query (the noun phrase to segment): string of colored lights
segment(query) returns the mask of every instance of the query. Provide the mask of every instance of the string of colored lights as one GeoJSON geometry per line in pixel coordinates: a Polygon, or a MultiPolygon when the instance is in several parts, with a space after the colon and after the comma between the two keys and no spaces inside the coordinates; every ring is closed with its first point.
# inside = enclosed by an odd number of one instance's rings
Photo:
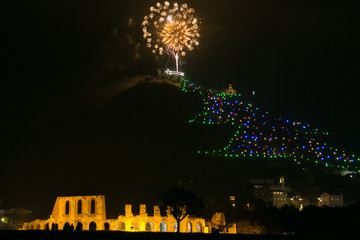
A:
{"type": "Polygon", "coordinates": [[[343,172],[353,173],[360,172],[359,168],[360,158],[328,145],[327,143],[319,140],[322,136],[328,136],[329,132],[321,131],[301,122],[291,121],[282,117],[271,117],[268,112],[264,112],[243,100],[240,94],[234,94],[216,93],[211,90],[206,90],[182,78],[181,90],[185,92],[198,92],[203,98],[203,112],[199,114],[193,119],[189,121],[190,123],[213,124],[229,124],[238,128],[226,146],[221,149],[208,151],[198,151],[199,154],[208,154],[221,157],[232,158],[248,157],[263,158],[286,158],[291,160],[300,165],[305,161],[312,161],[323,166],[338,169],[343,172]]]}

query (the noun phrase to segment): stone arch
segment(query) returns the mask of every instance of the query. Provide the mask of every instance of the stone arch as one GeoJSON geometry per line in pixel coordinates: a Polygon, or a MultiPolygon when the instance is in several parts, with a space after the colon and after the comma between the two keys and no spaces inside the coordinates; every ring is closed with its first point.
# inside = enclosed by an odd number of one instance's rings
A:
{"type": "Polygon", "coordinates": [[[76,231],[82,231],[83,229],[83,224],[80,222],[78,222],[76,226],[76,231]]]}
{"type": "Polygon", "coordinates": [[[77,214],[82,214],[82,200],[81,199],[77,201],[77,214]]]}
{"type": "Polygon", "coordinates": [[[167,232],[167,225],[164,221],[160,223],[160,232],[167,232]]]}
{"type": "Polygon", "coordinates": [[[110,226],[108,222],[105,222],[104,225],[104,230],[106,231],[110,230],[110,226]]]}
{"type": "Polygon", "coordinates": [[[192,226],[191,222],[188,222],[187,225],[187,232],[190,232],[191,234],[192,230],[192,226]]]}
{"type": "Polygon", "coordinates": [[[66,201],[65,206],[65,215],[68,215],[70,212],[70,202],[68,201],[66,201]]]}
{"type": "Polygon", "coordinates": [[[28,229],[31,230],[35,229],[34,228],[32,224],[30,224],[29,226],[28,224],[28,229]]]}
{"type": "Polygon", "coordinates": [[[46,223],[44,227],[45,230],[50,230],[49,223],[46,223]]]}
{"type": "Polygon", "coordinates": [[[178,222],[174,222],[174,232],[177,232],[178,228],[178,222]]]}
{"type": "Polygon", "coordinates": [[[34,229],[36,230],[40,230],[40,224],[36,224],[34,229]]]}
{"type": "Polygon", "coordinates": [[[125,223],[121,221],[117,223],[117,225],[116,229],[118,230],[125,231],[125,223]]]}
{"type": "Polygon", "coordinates": [[[203,232],[202,229],[202,224],[198,222],[197,224],[196,222],[196,232],[201,233],[199,232],[203,232]]]}
{"type": "Polygon", "coordinates": [[[89,231],[96,231],[96,227],[97,227],[95,222],[92,221],[89,225],[89,231]]]}
{"type": "Polygon", "coordinates": [[[51,230],[58,230],[58,224],[53,222],[51,225],[51,230]]]}
{"type": "Polygon", "coordinates": [[[96,212],[96,200],[94,199],[93,198],[90,202],[90,214],[95,214],[96,212]]]}
{"type": "Polygon", "coordinates": [[[134,220],[131,224],[131,225],[130,229],[134,231],[139,231],[140,230],[140,226],[139,222],[135,221],[134,220]]]}
{"type": "Polygon", "coordinates": [[[153,226],[155,225],[151,222],[149,220],[146,224],[145,230],[148,231],[153,231],[153,226]]]}
{"type": "Polygon", "coordinates": [[[70,224],[67,222],[66,221],[63,227],[63,231],[70,231],[70,224]]]}

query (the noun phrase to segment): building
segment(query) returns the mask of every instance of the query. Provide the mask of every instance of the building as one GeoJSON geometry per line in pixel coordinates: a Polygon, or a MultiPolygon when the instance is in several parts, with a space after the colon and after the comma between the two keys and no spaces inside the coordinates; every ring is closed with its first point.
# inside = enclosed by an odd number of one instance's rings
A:
{"type": "Polygon", "coordinates": [[[301,208],[310,206],[311,204],[309,199],[303,198],[299,195],[296,195],[289,198],[289,206],[291,206],[291,205],[295,207],[296,208],[302,209],[301,208]]]}
{"type": "Polygon", "coordinates": [[[225,93],[228,94],[233,94],[233,95],[237,93],[235,89],[232,88],[232,84],[229,84],[229,88],[225,90],[225,93]]]}
{"type": "MultiPolygon", "coordinates": [[[[125,215],[119,215],[117,219],[112,223],[111,230],[134,231],[142,231],[165,232],[177,232],[178,224],[174,217],[170,214],[170,210],[167,210],[167,215],[163,217],[160,213],[160,209],[159,206],[154,206],[154,212],[151,217],[146,211],[146,205],[141,203],[140,207],[140,211],[139,215],[133,215],[132,210],[132,204],[125,204],[125,215]]],[[[180,222],[180,232],[203,232],[207,233],[209,229],[205,227],[205,219],[201,218],[191,217],[187,216],[184,220],[180,222]]]]}
{"type": "MultiPolygon", "coordinates": [[[[22,230],[64,230],[68,229],[83,230],[103,230],[136,231],[169,232],[176,232],[178,227],[177,222],[168,209],[166,216],[161,215],[159,206],[154,206],[154,211],[152,215],[147,213],[145,204],[141,204],[139,215],[134,215],[132,211],[132,204],[125,204],[125,215],[119,215],[117,219],[106,219],[105,195],[93,195],[91,196],[75,196],[57,197],[54,207],[49,219],[45,220],[41,220],[37,219],[31,222],[24,223],[22,230]]],[[[191,216],[188,216],[180,222],[180,232],[188,232],[208,233],[211,225],[205,223],[205,219],[191,216]]],[[[229,231],[236,233],[236,226],[229,231]]]]}
{"type": "Polygon", "coordinates": [[[103,195],[95,195],[91,196],[77,196],[57,197],[56,201],[49,219],[45,220],[41,220],[37,219],[33,221],[28,223],[24,223],[23,228],[25,230],[29,230],[33,229],[38,230],[62,230],[66,227],[74,226],[78,230],[97,230],[95,229],[102,230],[109,229],[111,221],[106,219],[105,196],[103,195]]]}
{"type": "Polygon", "coordinates": [[[278,179],[277,183],[275,179],[251,179],[250,181],[253,185],[253,190],[254,198],[262,200],[263,202],[279,208],[283,207],[283,206],[291,204],[289,201],[288,193],[291,191],[290,187],[286,186],[284,176],[282,176],[278,179]]]}
{"type": "Polygon", "coordinates": [[[318,206],[323,207],[323,206],[334,207],[343,207],[343,194],[337,195],[332,195],[328,193],[324,192],[319,199],[318,206]]]}
{"type": "Polygon", "coordinates": [[[236,232],[236,223],[228,223],[227,225],[225,218],[225,214],[222,212],[216,212],[212,217],[210,222],[207,223],[207,225],[211,231],[212,232],[217,233],[215,232],[224,233],[231,233],[235,234],[236,232]]]}
{"type": "Polygon", "coordinates": [[[231,207],[236,207],[236,196],[230,196],[229,198],[231,207]]]}

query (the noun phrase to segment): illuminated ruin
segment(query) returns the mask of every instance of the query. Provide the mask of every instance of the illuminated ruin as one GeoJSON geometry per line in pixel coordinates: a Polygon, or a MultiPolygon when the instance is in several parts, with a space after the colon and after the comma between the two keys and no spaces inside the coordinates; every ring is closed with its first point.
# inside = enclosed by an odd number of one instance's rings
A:
{"type": "MultiPolygon", "coordinates": [[[[139,231],[158,232],[177,232],[177,223],[174,217],[168,211],[166,216],[161,215],[159,206],[154,206],[154,211],[151,215],[147,213],[145,204],[140,204],[140,210],[139,215],[134,215],[132,211],[132,204],[125,204],[125,215],[119,215],[117,219],[106,219],[105,195],[93,195],[91,196],[75,196],[57,197],[54,207],[49,219],[45,220],[41,220],[37,219],[30,222],[24,223],[22,230],[61,230],[74,229],[75,231],[86,230],[101,230],[124,231],[130,231],[135,232],[139,231]]],[[[204,218],[188,216],[180,223],[180,232],[185,233],[209,233],[210,226],[216,226],[211,222],[206,224],[204,218]]],[[[236,224],[226,232],[232,233],[236,233],[236,224]]]]}

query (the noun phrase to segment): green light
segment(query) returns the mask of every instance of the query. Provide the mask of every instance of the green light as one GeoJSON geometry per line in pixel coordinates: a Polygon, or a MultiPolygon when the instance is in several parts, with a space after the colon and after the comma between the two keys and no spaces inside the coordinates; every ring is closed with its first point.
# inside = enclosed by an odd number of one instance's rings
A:
{"type": "MultiPolygon", "coordinates": [[[[202,95],[203,111],[188,123],[200,123],[209,125],[220,124],[231,124],[231,126],[238,126],[237,130],[233,133],[233,137],[229,139],[227,146],[219,150],[212,150],[213,154],[232,149],[233,154],[224,153],[218,155],[222,157],[232,158],[260,156],[260,154],[256,154],[257,150],[252,154],[242,152],[243,147],[250,147],[254,149],[254,144],[261,151],[265,152],[272,147],[274,148],[270,154],[261,154],[263,158],[279,158],[305,159],[310,162],[309,155],[312,162],[319,163],[319,158],[324,158],[324,160],[329,161],[325,156],[340,157],[337,149],[331,153],[326,152],[333,149],[331,146],[326,149],[324,154],[320,157],[318,151],[320,150],[320,156],[323,150],[317,147],[327,146],[327,143],[322,143],[310,137],[311,134],[317,134],[329,135],[330,133],[326,131],[319,131],[319,129],[311,129],[309,124],[304,125],[300,122],[285,120],[291,126],[278,126],[279,122],[285,121],[282,117],[274,119],[264,116],[269,112],[261,112],[260,109],[242,100],[236,99],[242,94],[233,94],[229,95],[222,93],[215,93],[211,90],[203,90],[199,85],[198,87],[184,78],[181,85],[184,92],[196,92],[202,95]],[[303,142],[299,147],[294,146],[294,140],[302,140],[309,141],[310,146],[306,146],[305,152],[302,151],[303,142]],[[285,130],[289,134],[294,134],[293,141],[281,141],[282,135],[285,130]],[[266,146],[271,139],[276,140],[283,145],[286,144],[284,150],[280,151],[280,147],[272,145],[277,144],[274,140],[271,146],[266,146]],[[250,136],[256,136],[256,140],[251,140],[247,142],[245,135],[249,136],[248,130],[253,131],[250,136]],[[263,126],[257,125],[261,113],[261,122],[265,120],[263,126]],[[268,131],[269,126],[277,126],[271,130],[270,137],[268,131]],[[238,131],[243,128],[245,128],[243,132],[238,131]],[[250,125],[248,121],[255,123],[250,125]],[[306,131],[302,128],[306,125],[306,131]],[[245,112],[241,115],[243,109],[245,112]],[[239,155],[237,151],[241,152],[239,155]],[[236,114],[230,114],[232,112],[236,114]]],[[[348,163],[347,159],[349,155],[344,155],[341,162],[348,163]]],[[[321,161],[322,166],[329,166],[334,167],[334,165],[321,161]]],[[[353,153],[352,157],[358,165],[360,158],[356,158],[353,153]]],[[[352,164],[347,167],[359,168],[352,164]]],[[[345,150],[341,152],[345,154],[345,150]]],[[[201,152],[205,154],[209,152],[201,152]]]]}

